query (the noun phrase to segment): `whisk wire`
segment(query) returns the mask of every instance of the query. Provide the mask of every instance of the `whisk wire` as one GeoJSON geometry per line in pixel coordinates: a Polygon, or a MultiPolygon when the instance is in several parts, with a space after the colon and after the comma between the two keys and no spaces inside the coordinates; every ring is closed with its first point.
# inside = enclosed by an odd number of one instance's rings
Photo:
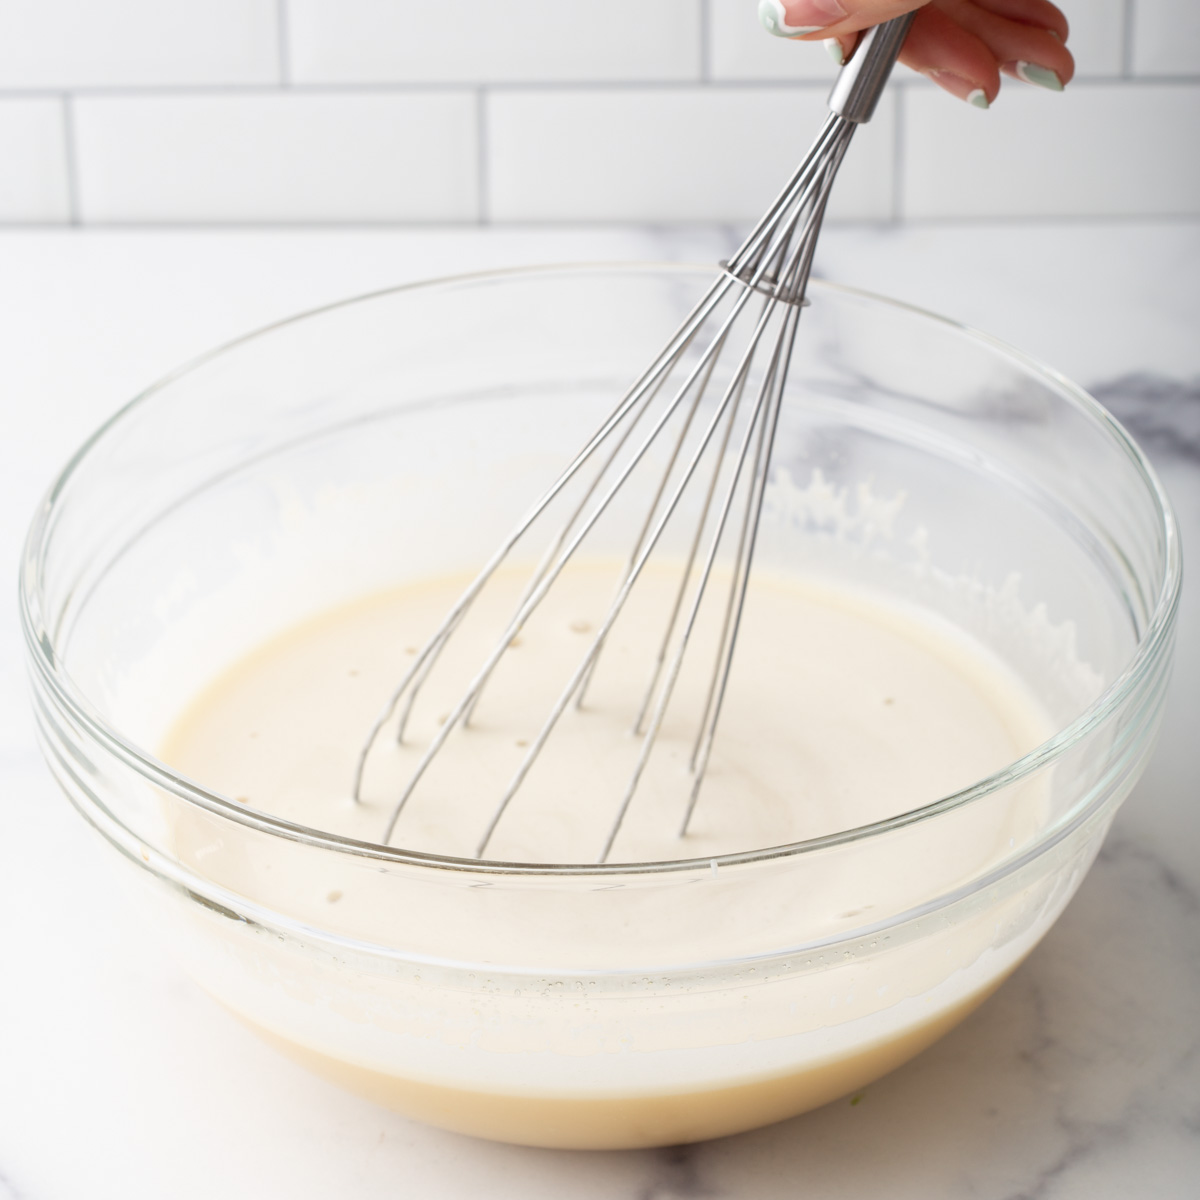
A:
{"type": "Polygon", "coordinates": [[[696,525],[681,572],[680,584],[676,591],[666,624],[652,668],[642,703],[634,720],[631,732],[640,735],[667,654],[667,650],[677,622],[702,539],[728,447],[731,440],[748,374],[743,374],[737,384],[738,391],[734,398],[715,457],[715,462],[696,525]]]}
{"type": "Polygon", "coordinates": [[[513,529],[459,597],[440,625],[428,639],[374,719],[357,759],[351,793],[354,803],[360,803],[366,763],[379,734],[394,714],[399,703],[411,687],[418,687],[427,675],[426,664],[432,665],[463,616],[520,539],[570,483],[603,442],[661,376],[665,375],[733,285],[732,281],[718,278],[697,303],[661,353],[631,387],[584,446],[513,529]]]}
{"type": "MultiPolygon", "coordinates": [[[[779,289],[765,304],[764,321],[777,304],[785,301],[784,330],[776,342],[736,459],[736,465],[718,517],[688,617],[662,687],[637,762],[599,860],[604,863],[612,849],[653,748],[677,682],[715,562],[754,435],[758,434],[754,468],[749,480],[746,516],[757,526],[757,514],[761,507],[769,454],[782,397],[788,359],[800,311],[797,301],[802,300],[811,264],[811,236],[819,225],[833,172],[825,176],[806,221],[805,235],[779,274],[779,289]]],[[[686,832],[703,772],[703,766],[693,787],[680,836],[686,832]]],[[[789,245],[793,230],[789,230],[781,245],[789,245]]]]}
{"type": "MultiPolygon", "coordinates": [[[[758,288],[770,261],[769,252],[779,214],[791,208],[811,183],[811,176],[845,122],[832,114],[826,121],[812,149],[725,268],[681,324],[662,351],[635,382],[580,451],[521,520],[464,591],[439,628],[429,638],[373,722],[357,760],[351,798],[358,804],[367,760],[381,730],[393,716],[401,699],[408,695],[398,726],[398,738],[402,738],[417,695],[463,616],[520,539],[569,484],[597,450],[643,399],[648,403],[726,295],[736,286],[758,288]]],[[[717,338],[728,332],[729,321],[717,338]]]]}
{"type": "MultiPolygon", "coordinates": [[[[718,340],[703,376],[694,390],[693,398],[660,476],[659,483],[648,507],[644,521],[639,529],[617,585],[618,592],[631,571],[653,522],[654,517],[679,458],[720,356],[724,341],[723,337],[718,340]]],[[[590,682],[599,659],[599,652],[593,659],[576,696],[575,706],[582,709],[590,682]]],[[[706,517],[702,513],[701,526],[706,517]]]]}
{"type": "MultiPolygon", "coordinates": [[[[556,537],[551,541],[517,601],[516,611],[520,611],[545,577],[582,513],[607,473],[669,376],[664,374],[655,381],[639,404],[631,420],[627,422],[617,437],[611,450],[593,476],[575,507],[562,524],[556,537]]],[[[481,699],[490,674],[476,693],[463,719],[464,727],[468,726],[481,699]]],[[[694,412],[698,399],[689,411],[694,412]]]]}
{"type": "MultiPolygon", "coordinates": [[[[571,699],[593,668],[597,655],[679,503],[727,409],[730,414],[730,428],[739,402],[756,352],[776,306],[796,294],[797,283],[811,266],[811,256],[802,243],[791,253],[773,291],[768,296],[745,351],[683,475],[648,538],[639,538],[643,543],[585,657],[556,702],[505,791],[477,847],[475,856],[482,857],[501,819],[571,699]]],[[[688,622],[651,726],[644,737],[642,751],[599,860],[604,861],[610,851],[656,738],[688,642],[745,461],[749,442],[773,387],[781,346],[777,341],[774,355],[747,427],[688,622]]],[[[832,175],[821,170],[816,177],[817,192],[809,205],[796,210],[777,245],[778,257],[788,250],[800,215],[805,215],[807,232],[819,218],[832,175]]],[[[727,337],[728,329],[753,290],[748,288],[738,299],[724,326],[705,353],[715,359],[727,337]]],[[[775,256],[766,254],[755,267],[754,281],[760,280],[775,256]]],[[[673,403],[677,406],[698,372],[695,368],[673,403]]],[[[638,454],[642,454],[665,423],[666,413],[638,454]]],[[[624,480],[623,476],[610,491],[606,504],[624,480]]],[[[556,565],[557,574],[574,547],[556,565]]],[[[787,319],[794,329],[795,317],[791,313],[787,319]]],[[[682,583],[686,589],[687,570],[682,583]]]]}
{"type": "MultiPolygon", "coordinates": [[[[747,593],[750,568],[757,540],[768,469],[778,424],[778,419],[799,316],[799,309],[794,307],[786,315],[786,327],[780,341],[782,354],[776,400],[769,424],[764,424],[765,442],[760,443],[754,479],[757,493],[747,506],[737,552],[728,603],[718,644],[717,669],[712,678],[690,763],[694,776],[691,792],[679,833],[682,838],[687,834],[704,780],[727,687],[747,593]]],[[[832,182],[849,143],[848,135],[833,158],[822,190],[809,217],[812,235],[802,238],[798,285],[801,295],[807,287],[818,231],[823,219],[832,182]]]]}
{"type": "Polygon", "coordinates": [[[418,697],[475,601],[517,545],[570,487],[574,496],[515,604],[501,636],[418,757],[389,812],[383,842],[390,842],[400,816],[428,769],[457,727],[468,728],[495,669],[570,561],[642,465],[639,481],[661,450],[657,479],[603,620],[505,787],[475,850],[483,858],[498,826],[572,699],[581,708],[604,647],[643,572],[679,513],[695,521],[649,675],[630,732],[641,741],[599,859],[603,863],[611,853],[662,730],[719,558],[732,538],[732,564],[702,710],[688,761],[692,784],[679,833],[686,836],[710,760],[743,617],[769,472],[799,320],[831,187],[856,127],[870,117],[911,19],[911,14],[869,32],[835,86],[829,115],[810,150],[762,217],[657,355],[485,564],[420,650],[378,714],[357,759],[352,796],[361,803],[365,767],[379,734],[400,708],[395,737],[403,741],[418,697]],[[763,303],[729,373],[719,376],[719,393],[709,396],[750,297],[757,292],[763,303]],[[769,343],[765,364],[754,365],[769,343]]]}
{"type": "MultiPolygon", "coordinates": [[[[765,429],[767,421],[765,414],[775,399],[773,383],[779,350],[777,343],[770,369],[765,377],[744,432],[742,444],[736,456],[732,477],[729,482],[698,582],[694,590],[693,602],[657,700],[652,718],[643,738],[638,758],[598,861],[604,863],[612,850],[655,744],[676,685],[697,619],[746,461],[749,446],[756,431],[765,429]]],[[[686,588],[686,576],[692,567],[689,561],[680,598],[686,588]]],[[[714,486],[718,475],[714,471],[714,486]]],[[[696,545],[700,541],[698,530],[696,545]]]]}
{"type": "MultiPolygon", "coordinates": [[[[413,770],[389,816],[383,840],[389,841],[399,818],[425,772],[455,728],[471,708],[488,677],[594,525],[598,521],[699,379],[711,377],[711,368],[749,298],[788,249],[801,215],[807,215],[806,231],[812,228],[812,188],[828,188],[829,170],[807,161],[783,195],[791,197],[791,217],[781,228],[763,229],[747,240],[753,252],[742,287],[713,338],[628,462],[516,612],[495,649],[440,727],[413,770]]],[[[578,685],[592,669],[595,657],[690,481],[720,419],[742,386],[777,302],[796,300],[795,288],[776,267],[776,277],[768,279],[767,302],[732,379],[669,502],[616,597],[602,627],[505,792],[476,853],[481,858],[500,818],[525,778],[578,685]]],[[[414,692],[428,677],[435,661],[469,607],[511,549],[577,471],[630,412],[661,383],[694,338],[702,322],[692,319],[672,342],[672,347],[646,372],[593,438],[484,568],[428,643],[395,694],[396,703],[411,685],[414,692]]],[[[842,129],[833,117],[818,144],[844,147],[853,127],[842,129]]],[[[728,289],[716,285],[697,309],[706,316],[728,289]]],[[[394,702],[377,724],[380,729],[396,706],[394,702]]],[[[356,777],[356,796],[361,788],[361,768],[356,777]]],[[[408,715],[415,697],[410,695],[404,711],[408,715]]],[[[378,727],[370,734],[369,745],[377,735],[378,727]]],[[[746,257],[738,254],[731,265],[746,257]]]]}
{"type": "MultiPolygon", "coordinates": [[[[749,370],[754,351],[767,327],[769,313],[765,313],[758,323],[733,379],[725,391],[669,500],[640,551],[632,569],[624,580],[584,658],[555,703],[548,718],[532,744],[504,794],[475,855],[481,858],[501,817],[521,785],[582,680],[615,622],[679,503],[734,395],[742,394],[737,385],[742,375],[749,370]]],[[[750,294],[748,290],[735,304],[739,311],[750,294]]],[[[565,565],[565,556],[556,569],[565,565]]]]}
{"type": "MultiPolygon", "coordinates": [[[[557,558],[554,564],[512,620],[480,671],[471,681],[466,692],[448,716],[415,767],[391,813],[384,839],[389,839],[399,816],[428,767],[472,702],[476,693],[534,610],[545,596],[579,546],[607,509],[677,409],[715,348],[715,342],[707,347],[701,358],[621,472],[557,558]]],[[[722,334],[731,326],[747,301],[751,291],[747,290],[735,299],[722,327],[722,334]]],[[[433,646],[435,640],[444,641],[452,619],[456,622],[467,604],[462,600],[426,648],[433,646]]],[[[470,587],[465,595],[472,601],[503,558],[497,554],[495,566],[489,563],[486,578],[470,587]]],[[[656,536],[638,560],[642,564],[657,540],[656,536]]],[[[540,749],[544,739],[539,739],[531,749],[530,758],[540,749]]],[[[620,592],[622,605],[633,580],[620,592]]],[[[711,433],[711,426],[700,449],[706,445],[711,433]]],[[[536,507],[540,513],[546,505],[543,500],[536,507]]],[[[694,469],[693,464],[685,477],[685,484],[694,469]]],[[[596,642],[584,663],[591,660],[596,642]]],[[[575,684],[581,676],[578,671],[572,678],[575,684]]],[[[761,336],[761,326],[756,332],[754,341],[761,336]]],[[[719,411],[724,411],[728,394],[719,411]]],[[[675,509],[672,502],[667,515],[675,509]]]]}

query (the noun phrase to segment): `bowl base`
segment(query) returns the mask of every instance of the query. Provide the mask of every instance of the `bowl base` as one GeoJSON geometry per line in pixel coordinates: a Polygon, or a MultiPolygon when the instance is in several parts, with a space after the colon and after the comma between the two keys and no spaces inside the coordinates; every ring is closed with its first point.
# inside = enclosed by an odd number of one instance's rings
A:
{"type": "Polygon", "coordinates": [[[470,1090],[393,1075],[343,1061],[301,1045],[237,1014],[239,1018],[276,1049],[316,1074],[383,1107],[431,1125],[483,1139],[541,1148],[580,1150],[633,1149],[680,1145],[736,1134],[797,1116],[851,1093],[899,1067],[946,1034],[986,1000],[1007,977],[1007,973],[962,1002],[894,1037],[839,1057],[812,1064],[803,1070],[710,1088],[626,1094],[550,1094],[470,1090]]]}

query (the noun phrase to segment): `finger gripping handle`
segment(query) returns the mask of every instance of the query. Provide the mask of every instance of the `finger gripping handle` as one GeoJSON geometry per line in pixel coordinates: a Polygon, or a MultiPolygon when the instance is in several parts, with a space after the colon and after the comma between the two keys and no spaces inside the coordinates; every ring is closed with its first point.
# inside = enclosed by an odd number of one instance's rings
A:
{"type": "Polygon", "coordinates": [[[910,12],[872,28],[863,36],[852,59],[841,71],[830,94],[829,107],[835,113],[852,122],[865,123],[870,120],[892,70],[916,12],[910,12]]]}

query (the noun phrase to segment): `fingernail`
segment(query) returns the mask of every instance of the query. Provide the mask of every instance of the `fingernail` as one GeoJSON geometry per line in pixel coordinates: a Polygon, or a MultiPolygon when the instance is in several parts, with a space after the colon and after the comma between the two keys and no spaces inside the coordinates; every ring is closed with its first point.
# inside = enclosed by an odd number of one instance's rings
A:
{"type": "Polygon", "coordinates": [[[990,104],[986,93],[973,82],[951,72],[942,70],[931,70],[926,74],[947,91],[977,108],[988,109],[990,104]]]}
{"type": "Polygon", "coordinates": [[[843,66],[845,62],[845,56],[839,39],[835,38],[830,38],[823,41],[823,45],[836,65],[843,66]]]}
{"type": "Polygon", "coordinates": [[[1064,85],[1057,73],[1050,69],[1039,65],[1023,61],[1017,61],[1011,65],[1015,73],[1024,82],[1050,90],[1060,92],[1064,90],[1064,85]]]}
{"type": "Polygon", "coordinates": [[[846,16],[846,11],[837,0],[760,0],[758,11],[760,22],[769,32],[778,37],[797,38],[819,31],[846,16]]]}

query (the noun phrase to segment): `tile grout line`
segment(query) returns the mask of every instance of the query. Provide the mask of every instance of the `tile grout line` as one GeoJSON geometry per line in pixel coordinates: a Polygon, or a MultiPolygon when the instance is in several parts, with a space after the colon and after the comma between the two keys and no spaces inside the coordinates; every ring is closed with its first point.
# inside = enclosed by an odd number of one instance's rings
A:
{"type": "Polygon", "coordinates": [[[905,88],[899,88],[894,91],[893,108],[893,122],[891,224],[896,225],[902,223],[904,219],[902,190],[904,175],[904,164],[906,144],[906,124],[908,117],[905,88]]]}
{"type": "Polygon", "coordinates": [[[1133,38],[1135,18],[1134,5],[1135,0],[1124,0],[1122,14],[1122,41],[1121,78],[1127,80],[1133,77],[1133,38]]]}
{"type": "Polygon", "coordinates": [[[487,118],[488,90],[485,86],[477,89],[476,97],[477,210],[476,224],[484,226],[491,224],[489,201],[490,183],[489,127],[487,118]]]}
{"type": "Polygon", "coordinates": [[[64,146],[65,172],[66,177],[69,225],[77,227],[82,224],[79,199],[79,185],[75,122],[72,97],[70,93],[63,93],[61,98],[64,146]]]}
{"type": "MultiPolygon", "coordinates": [[[[494,92],[509,92],[610,94],[625,91],[677,92],[798,91],[828,91],[828,80],[763,79],[711,80],[701,84],[696,81],[666,80],[498,81],[482,85],[494,92]]],[[[279,84],[230,83],[218,84],[87,85],[70,89],[75,98],[153,98],[177,96],[268,95],[283,91],[279,84]]],[[[421,82],[289,83],[287,92],[317,95],[362,94],[397,95],[472,92],[481,85],[466,81],[425,81],[421,82]]],[[[1183,75],[1077,76],[1071,87],[1200,87],[1200,73],[1183,75]]],[[[51,87],[6,88],[0,85],[0,103],[6,100],[61,97],[64,91],[51,87]]],[[[895,90],[925,90],[924,83],[896,81],[895,90]]]]}
{"type": "Polygon", "coordinates": [[[291,69],[289,49],[289,21],[288,0],[277,0],[276,7],[277,47],[278,67],[280,78],[280,86],[287,88],[291,83],[291,69]]]}
{"type": "MultiPolygon", "coordinates": [[[[183,231],[282,230],[292,231],[389,232],[464,229],[475,224],[469,220],[328,219],[323,221],[282,219],[234,220],[138,220],[102,219],[86,222],[88,229],[135,230],[151,234],[183,231]]],[[[1195,227],[1200,219],[1192,213],[1128,214],[1087,214],[908,217],[904,225],[914,228],[969,228],[979,226],[1069,226],[1084,222],[1099,226],[1162,225],[1195,227]]],[[[514,219],[495,222],[495,228],[507,230],[573,230],[671,228],[693,230],[750,229],[754,219],[748,217],[744,221],[695,219],[672,222],[632,219],[514,219]]],[[[830,218],[822,228],[878,230],[888,223],[877,218],[830,218]]],[[[62,228],[62,222],[0,219],[0,231],[62,228]]]]}

